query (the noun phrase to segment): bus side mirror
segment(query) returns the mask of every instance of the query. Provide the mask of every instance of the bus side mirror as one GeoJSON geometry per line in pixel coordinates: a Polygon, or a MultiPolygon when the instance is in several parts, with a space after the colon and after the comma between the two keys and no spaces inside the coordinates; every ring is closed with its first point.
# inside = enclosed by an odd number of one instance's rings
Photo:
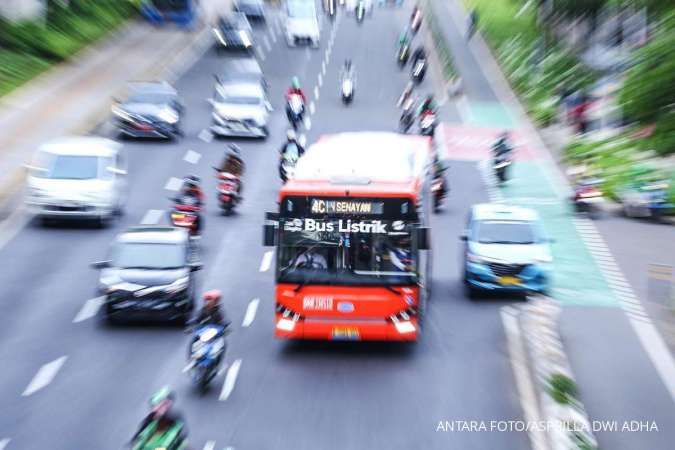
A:
{"type": "Polygon", "coordinates": [[[275,221],[275,222],[279,220],[279,213],[271,212],[266,212],[265,215],[265,219],[271,221],[275,221]]]}
{"type": "Polygon", "coordinates": [[[430,250],[430,244],[429,227],[420,227],[416,229],[418,246],[419,250],[430,250]]]}
{"type": "Polygon", "coordinates": [[[264,246],[269,247],[275,246],[276,242],[276,228],[274,224],[265,224],[263,227],[263,241],[264,246]]]}

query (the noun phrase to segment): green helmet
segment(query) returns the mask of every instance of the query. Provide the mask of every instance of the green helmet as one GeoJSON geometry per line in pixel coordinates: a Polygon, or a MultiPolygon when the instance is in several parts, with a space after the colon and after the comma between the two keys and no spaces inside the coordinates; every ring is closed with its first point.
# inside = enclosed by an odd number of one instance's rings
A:
{"type": "Polygon", "coordinates": [[[168,386],[164,386],[158,391],[150,398],[150,405],[153,407],[159,405],[163,401],[168,399],[173,401],[174,397],[174,393],[168,386]]]}
{"type": "Polygon", "coordinates": [[[298,78],[297,76],[292,78],[292,87],[295,89],[300,89],[300,83],[298,78]]]}

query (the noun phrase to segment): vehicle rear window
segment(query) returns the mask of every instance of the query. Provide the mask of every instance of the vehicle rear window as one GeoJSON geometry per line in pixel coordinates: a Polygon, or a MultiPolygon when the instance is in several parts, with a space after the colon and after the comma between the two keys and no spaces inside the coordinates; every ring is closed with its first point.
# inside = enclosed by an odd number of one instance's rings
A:
{"type": "Polygon", "coordinates": [[[112,165],[112,159],[97,156],[83,155],[55,155],[47,153],[41,153],[34,159],[34,166],[40,169],[34,170],[32,175],[41,178],[71,180],[83,180],[107,177],[106,167],[112,165]]]}
{"type": "Polygon", "coordinates": [[[478,222],[475,231],[474,239],[480,243],[489,244],[531,244],[535,243],[539,240],[536,230],[531,222],[523,221],[498,221],[487,220],[478,222]]]}
{"type": "Polygon", "coordinates": [[[184,246],[176,244],[150,243],[117,243],[113,249],[112,255],[113,267],[133,269],[172,269],[184,267],[186,260],[186,255],[184,246]]]}

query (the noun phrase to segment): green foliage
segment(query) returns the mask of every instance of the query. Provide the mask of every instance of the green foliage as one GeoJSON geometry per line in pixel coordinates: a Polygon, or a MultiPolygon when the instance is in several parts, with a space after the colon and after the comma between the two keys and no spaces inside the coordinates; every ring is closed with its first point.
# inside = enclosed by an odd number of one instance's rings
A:
{"type": "Polygon", "coordinates": [[[578,391],[576,384],[573,380],[565,375],[558,373],[556,373],[551,375],[548,381],[548,389],[551,396],[557,403],[564,404],[569,404],[573,403],[578,391]]]}

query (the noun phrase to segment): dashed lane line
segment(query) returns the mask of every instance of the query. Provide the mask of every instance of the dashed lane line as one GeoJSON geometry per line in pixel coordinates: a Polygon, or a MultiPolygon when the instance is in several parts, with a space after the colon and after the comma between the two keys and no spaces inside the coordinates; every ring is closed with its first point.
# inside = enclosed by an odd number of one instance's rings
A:
{"type": "Polygon", "coordinates": [[[11,439],[7,438],[3,438],[5,439],[0,440],[0,450],[4,450],[8,445],[10,443],[11,439]]]}
{"type": "Polygon", "coordinates": [[[317,83],[319,88],[322,87],[323,81],[323,76],[320,72],[318,76],[317,83]]]}
{"type": "Polygon", "coordinates": [[[103,303],[105,297],[101,296],[90,299],[85,302],[83,306],[73,320],[73,323],[78,323],[86,320],[91,318],[95,316],[103,303]]]}
{"type": "Polygon", "coordinates": [[[219,401],[226,401],[230,396],[234,389],[240,368],[241,364],[241,359],[236,359],[229,368],[226,375],[222,390],[219,397],[219,401]]]}
{"type": "Polygon", "coordinates": [[[22,394],[22,396],[29,396],[44,388],[51,383],[67,359],[67,356],[63,356],[55,360],[42,366],[38,371],[26,388],[22,394]]]}
{"type": "Polygon", "coordinates": [[[314,114],[316,110],[316,106],[314,101],[311,101],[309,107],[310,116],[314,114]]]}
{"type": "Polygon", "coordinates": [[[198,152],[191,150],[187,150],[187,151],[183,159],[185,161],[191,164],[197,164],[201,158],[201,154],[198,152]]]}
{"type": "Polygon", "coordinates": [[[274,252],[271,250],[264,252],[260,265],[259,270],[261,272],[266,272],[270,268],[272,261],[274,252]]]}
{"type": "Polygon", "coordinates": [[[269,38],[265,35],[263,39],[265,48],[268,53],[271,52],[271,48],[272,48],[269,38]]]}
{"type": "Polygon", "coordinates": [[[211,143],[213,140],[213,135],[210,130],[206,129],[204,129],[198,134],[198,138],[203,141],[207,143],[211,143]]]}
{"type": "Polygon", "coordinates": [[[259,303],[260,300],[258,298],[254,298],[249,302],[244,318],[242,322],[242,327],[249,327],[253,322],[255,318],[259,303]]]}
{"type": "Polygon", "coordinates": [[[160,210],[152,209],[146,212],[141,221],[141,225],[154,225],[158,223],[162,216],[164,211],[160,210]]]}
{"type": "Polygon", "coordinates": [[[214,450],[215,448],[215,441],[207,441],[203,448],[203,450],[214,450]]]}
{"type": "Polygon", "coordinates": [[[173,192],[178,191],[181,187],[183,183],[184,182],[180,179],[176,177],[171,177],[167,182],[165,186],[165,190],[175,191],[173,192]]]}
{"type": "Polygon", "coordinates": [[[320,93],[319,92],[319,87],[317,86],[315,86],[314,90],[314,94],[315,100],[319,100],[320,93]]]}

